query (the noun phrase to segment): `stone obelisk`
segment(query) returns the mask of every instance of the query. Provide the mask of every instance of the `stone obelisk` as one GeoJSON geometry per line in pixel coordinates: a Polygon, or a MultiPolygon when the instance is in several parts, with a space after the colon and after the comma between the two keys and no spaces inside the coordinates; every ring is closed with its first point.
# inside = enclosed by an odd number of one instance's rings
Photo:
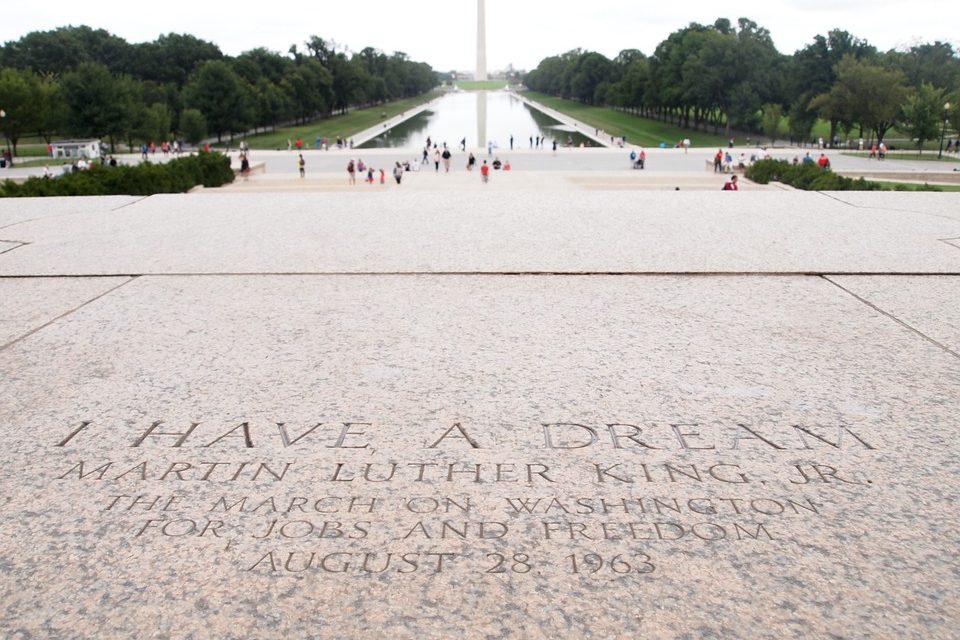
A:
{"type": "Polygon", "coordinates": [[[477,43],[477,62],[475,79],[484,81],[487,80],[486,45],[485,22],[485,0],[478,0],[478,20],[477,43]]]}

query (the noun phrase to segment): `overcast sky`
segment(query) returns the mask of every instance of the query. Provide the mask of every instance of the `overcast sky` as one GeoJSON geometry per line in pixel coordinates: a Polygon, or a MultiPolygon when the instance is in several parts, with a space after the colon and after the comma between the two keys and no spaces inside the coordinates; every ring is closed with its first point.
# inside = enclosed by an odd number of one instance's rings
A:
{"type": "MultiPolygon", "coordinates": [[[[229,56],[260,46],[283,52],[314,34],[356,50],[369,45],[387,52],[404,51],[414,60],[427,62],[437,70],[473,70],[476,56],[476,0],[320,0],[238,1],[168,0],[136,2],[85,0],[8,0],[0,13],[0,41],[15,40],[33,30],[46,30],[70,24],[106,29],[132,42],[153,41],[160,33],[189,33],[217,44],[229,56]]],[[[692,22],[711,23],[723,16],[735,23],[739,17],[748,17],[769,30],[779,51],[788,54],[806,45],[816,34],[840,27],[884,50],[939,40],[960,44],[960,3],[955,0],[804,0],[743,0],[733,3],[698,0],[639,2],[635,0],[486,0],[488,68],[499,69],[510,63],[523,70],[535,67],[542,58],[579,47],[614,57],[621,49],[636,48],[649,55],[668,34],[692,22]]]]}

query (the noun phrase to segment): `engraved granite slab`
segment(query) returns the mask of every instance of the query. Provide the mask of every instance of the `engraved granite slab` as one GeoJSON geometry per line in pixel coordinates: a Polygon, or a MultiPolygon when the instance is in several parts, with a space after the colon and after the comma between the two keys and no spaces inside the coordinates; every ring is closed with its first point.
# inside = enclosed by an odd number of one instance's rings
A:
{"type": "Polygon", "coordinates": [[[923,335],[960,354],[960,277],[941,276],[911,277],[874,277],[831,276],[830,279],[923,335]]]}
{"type": "Polygon", "coordinates": [[[883,209],[894,211],[924,213],[935,216],[960,220],[960,205],[954,192],[844,192],[831,194],[839,200],[857,207],[883,209]]]}
{"type": "Polygon", "coordinates": [[[0,199],[0,230],[27,221],[45,218],[69,216],[78,213],[107,212],[126,206],[141,199],[135,196],[92,196],[88,197],[14,198],[8,198],[0,199]]]}
{"type": "MultiPolygon", "coordinates": [[[[374,194],[232,194],[152,196],[112,213],[97,212],[25,222],[17,227],[18,239],[32,243],[0,257],[0,275],[110,275],[220,273],[568,272],[749,273],[960,273],[960,250],[941,240],[960,237],[960,220],[921,213],[851,206],[825,194],[798,192],[747,192],[730,195],[704,192],[555,192],[538,194],[509,192],[428,194],[398,190],[374,194]]],[[[943,206],[960,204],[960,194],[944,194],[943,206]]]]}
{"type": "Polygon", "coordinates": [[[9,278],[0,280],[0,299],[4,302],[0,315],[0,345],[4,345],[34,331],[64,314],[92,301],[113,288],[127,282],[127,278],[9,278]]]}
{"type": "Polygon", "coordinates": [[[518,276],[335,276],[140,277],[0,352],[0,438],[4,478],[0,500],[0,635],[14,637],[324,638],[655,637],[726,638],[953,637],[960,614],[960,443],[960,359],[820,277],[518,276]]]}

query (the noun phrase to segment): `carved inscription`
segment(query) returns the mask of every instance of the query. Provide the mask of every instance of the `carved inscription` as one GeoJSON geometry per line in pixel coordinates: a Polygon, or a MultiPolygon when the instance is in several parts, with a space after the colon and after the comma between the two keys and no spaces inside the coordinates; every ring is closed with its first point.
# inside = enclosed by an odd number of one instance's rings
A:
{"type": "Polygon", "coordinates": [[[663,422],[541,422],[517,428],[528,439],[521,447],[501,448],[485,430],[462,421],[422,427],[423,443],[413,448],[389,441],[397,431],[373,421],[208,424],[200,420],[170,421],[157,419],[136,427],[122,426],[123,446],[100,450],[100,433],[118,427],[89,420],[63,429],[63,436],[51,445],[58,454],[52,480],[89,487],[90,509],[118,535],[143,545],[167,545],[173,554],[185,541],[231,557],[237,571],[276,575],[311,573],[320,575],[431,574],[459,571],[495,576],[545,575],[551,572],[644,580],[664,570],[663,552],[672,547],[739,545],[744,548],[789,543],[809,530],[811,521],[829,524],[834,494],[871,490],[868,461],[878,446],[853,425],[755,425],[740,421],[706,424],[678,420],[663,422]]]}

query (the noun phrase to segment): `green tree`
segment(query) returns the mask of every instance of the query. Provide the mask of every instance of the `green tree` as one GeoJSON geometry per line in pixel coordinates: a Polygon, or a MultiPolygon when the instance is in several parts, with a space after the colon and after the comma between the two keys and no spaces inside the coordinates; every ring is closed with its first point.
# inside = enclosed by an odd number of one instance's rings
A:
{"type": "Polygon", "coordinates": [[[762,124],[764,134],[769,140],[773,145],[780,136],[781,130],[781,123],[783,116],[783,109],[781,105],[767,103],[763,108],[762,124]]]}
{"type": "Polygon", "coordinates": [[[11,68],[0,69],[0,109],[4,110],[5,114],[0,120],[0,126],[6,139],[8,148],[12,146],[12,154],[17,155],[17,145],[19,139],[25,132],[37,130],[37,123],[35,107],[33,100],[35,96],[35,85],[37,81],[32,73],[11,68]]]}
{"type": "Polygon", "coordinates": [[[810,104],[833,122],[846,121],[859,124],[861,130],[868,129],[874,132],[878,141],[882,141],[887,131],[894,126],[895,120],[907,95],[904,73],[895,69],[888,69],[865,60],[859,60],[848,54],[841,59],[836,68],[837,79],[830,91],[815,98],[810,104]]]}
{"type": "Polygon", "coordinates": [[[196,145],[200,143],[207,134],[207,126],[206,121],[202,113],[198,109],[187,108],[181,113],[180,120],[180,133],[189,144],[196,145]]]}
{"type": "Polygon", "coordinates": [[[950,90],[960,85],[960,59],[950,43],[937,41],[932,44],[927,43],[911,46],[909,50],[903,53],[894,52],[895,62],[904,72],[910,85],[918,88],[924,83],[930,84],[936,88],[950,90]]]}
{"type": "Polygon", "coordinates": [[[54,134],[64,129],[67,118],[67,108],[58,78],[49,72],[38,76],[33,88],[34,93],[33,102],[37,121],[36,123],[37,133],[50,145],[54,134]]]}
{"type": "Polygon", "coordinates": [[[142,85],[128,76],[111,74],[105,66],[99,63],[83,63],[74,71],[64,75],[61,82],[65,102],[67,106],[66,129],[72,135],[89,138],[108,138],[113,149],[117,140],[126,139],[133,127],[137,108],[142,104],[142,85]]]}
{"type": "Polygon", "coordinates": [[[306,58],[302,63],[288,70],[281,84],[282,89],[289,98],[292,105],[294,114],[300,121],[304,122],[318,115],[329,113],[332,106],[333,92],[333,80],[328,70],[318,60],[306,58]]]}
{"type": "MultiPolygon", "coordinates": [[[[837,66],[844,56],[852,56],[856,59],[875,59],[877,54],[875,47],[843,30],[833,29],[826,36],[817,35],[811,44],[796,52],[786,65],[784,76],[784,91],[786,102],[790,107],[791,136],[798,140],[807,140],[818,111],[812,104],[813,99],[820,95],[830,92],[837,79],[837,66]],[[809,121],[810,130],[805,129],[809,121]]],[[[823,116],[830,121],[830,141],[834,139],[837,128],[841,123],[838,118],[823,116]]]]}
{"type": "Polygon", "coordinates": [[[292,104],[290,98],[277,86],[265,77],[261,77],[253,88],[255,96],[255,126],[265,128],[269,126],[274,126],[279,122],[290,117],[292,110],[292,104]]]}
{"type": "Polygon", "coordinates": [[[220,142],[224,133],[234,133],[244,131],[252,124],[253,112],[249,92],[240,78],[226,62],[218,60],[204,62],[194,73],[184,89],[184,99],[186,106],[200,110],[205,118],[210,131],[215,134],[220,142]]]}
{"type": "Polygon", "coordinates": [[[140,142],[152,142],[157,143],[167,139],[170,135],[172,122],[172,114],[168,106],[163,103],[155,103],[140,110],[133,133],[134,139],[140,142]]]}
{"type": "Polygon", "coordinates": [[[95,30],[86,26],[68,26],[49,31],[36,31],[28,34],[19,40],[5,43],[0,58],[3,65],[25,69],[30,68],[41,73],[54,73],[59,74],[76,69],[82,64],[93,62],[102,64],[115,74],[125,71],[129,63],[133,48],[125,40],[102,29],[95,30]]]}
{"type": "Polygon", "coordinates": [[[935,139],[940,135],[942,119],[944,115],[945,94],[943,90],[939,89],[928,83],[923,83],[918,90],[908,96],[902,108],[902,119],[899,129],[917,141],[918,148],[921,154],[925,140],[935,139]]]}

